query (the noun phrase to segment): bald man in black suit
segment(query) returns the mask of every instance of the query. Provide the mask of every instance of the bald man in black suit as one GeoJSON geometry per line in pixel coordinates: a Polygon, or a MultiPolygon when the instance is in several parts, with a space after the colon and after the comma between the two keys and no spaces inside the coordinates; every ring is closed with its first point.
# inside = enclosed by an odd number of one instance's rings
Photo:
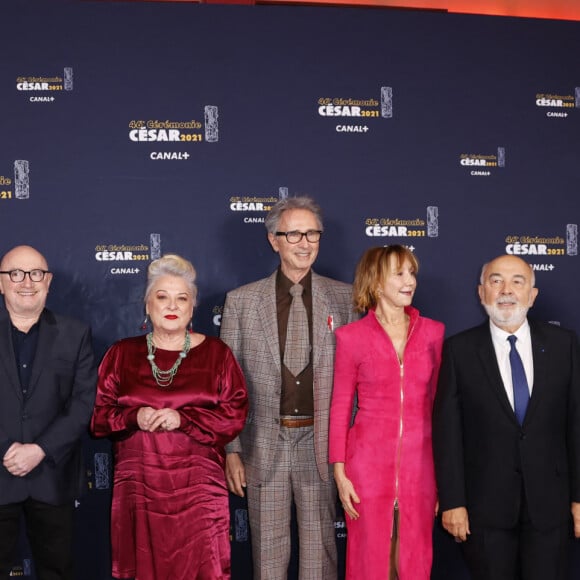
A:
{"type": "Polygon", "coordinates": [[[571,521],[576,537],[580,537],[580,352],[575,334],[557,326],[526,319],[538,292],[531,267],[518,257],[505,255],[497,258],[484,266],[478,295],[489,316],[489,322],[449,338],[445,344],[433,420],[433,441],[440,506],[443,527],[461,543],[473,580],[562,580],[566,578],[571,521]]]}

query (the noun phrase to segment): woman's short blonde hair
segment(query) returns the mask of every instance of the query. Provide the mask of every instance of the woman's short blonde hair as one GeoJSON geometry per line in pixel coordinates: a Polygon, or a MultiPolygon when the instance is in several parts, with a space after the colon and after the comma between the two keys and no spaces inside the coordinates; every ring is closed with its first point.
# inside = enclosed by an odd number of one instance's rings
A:
{"type": "Polygon", "coordinates": [[[376,306],[378,289],[390,272],[391,256],[395,256],[398,269],[407,259],[417,274],[419,267],[417,258],[407,247],[400,245],[390,245],[388,246],[373,247],[366,250],[357,265],[353,287],[353,302],[355,310],[359,312],[365,312],[376,306]]]}
{"type": "Polygon", "coordinates": [[[190,261],[176,254],[167,254],[153,261],[149,265],[147,275],[147,283],[144,300],[146,304],[153,286],[158,279],[163,276],[168,275],[176,276],[182,278],[191,291],[193,303],[195,306],[197,295],[197,287],[195,283],[196,277],[196,270],[190,261]]]}

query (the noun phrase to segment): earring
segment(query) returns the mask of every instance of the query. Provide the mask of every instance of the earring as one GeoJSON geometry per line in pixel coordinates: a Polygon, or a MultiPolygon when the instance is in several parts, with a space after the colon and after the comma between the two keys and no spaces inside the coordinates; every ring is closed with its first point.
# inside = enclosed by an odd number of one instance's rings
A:
{"type": "Polygon", "coordinates": [[[140,328],[142,329],[140,330],[146,330],[148,327],[149,321],[149,317],[148,313],[147,313],[140,328]]]}
{"type": "Polygon", "coordinates": [[[194,320],[190,319],[188,327],[189,331],[189,332],[193,332],[193,321],[194,320]]]}

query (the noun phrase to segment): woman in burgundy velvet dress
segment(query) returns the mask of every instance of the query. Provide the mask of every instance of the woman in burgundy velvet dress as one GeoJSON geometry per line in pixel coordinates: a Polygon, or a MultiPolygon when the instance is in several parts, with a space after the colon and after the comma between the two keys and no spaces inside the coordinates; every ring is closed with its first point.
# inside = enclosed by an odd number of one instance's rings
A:
{"type": "Polygon", "coordinates": [[[432,534],[436,505],[436,494],[431,437],[431,416],[444,334],[444,324],[422,317],[411,304],[416,287],[417,260],[410,250],[398,245],[368,249],[358,264],[353,288],[355,308],[369,312],[364,318],[338,329],[333,393],[330,418],[329,453],[340,498],[345,511],[347,528],[347,580],[429,580],[432,560],[432,534]],[[352,421],[355,396],[357,411],[352,421]]]}
{"type": "Polygon", "coordinates": [[[145,300],[147,316],[151,319],[152,330],[149,334],[117,341],[106,353],[100,367],[97,399],[92,420],[92,430],[96,436],[108,436],[113,440],[115,462],[111,525],[113,577],[142,580],[230,579],[229,511],[224,469],[224,446],[242,430],[247,412],[247,393],[243,375],[231,351],[221,340],[188,330],[196,298],[195,271],[191,263],[177,255],[167,255],[150,263],[145,300]]]}

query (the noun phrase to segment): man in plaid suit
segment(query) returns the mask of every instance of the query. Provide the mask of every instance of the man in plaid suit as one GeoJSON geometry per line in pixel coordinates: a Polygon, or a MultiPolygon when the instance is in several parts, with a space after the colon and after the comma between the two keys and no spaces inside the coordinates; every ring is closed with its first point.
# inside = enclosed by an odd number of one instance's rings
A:
{"type": "Polygon", "coordinates": [[[269,242],[280,257],[280,267],[269,277],[233,290],[227,295],[222,319],[221,338],[229,345],[244,371],[250,396],[250,409],[245,428],[237,439],[227,446],[226,473],[229,490],[242,497],[247,494],[255,579],[263,580],[286,579],[291,550],[290,533],[292,501],[296,508],[299,539],[299,580],[328,580],[336,578],[336,549],[334,528],[336,493],[328,461],[328,424],[333,375],[335,342],[334,329],[353,320],[351,286],[316,274],[311,268],[317,256],[323,228],[319,208],[309,197],[282,198],[271,210],[265,220],[269,242]],[[302,299],[306,310],[310,351],[306,368],[294,375],[286,365],[287,330],[292,298],[289,289],[298,283],[303,287],[302,299]]]}

